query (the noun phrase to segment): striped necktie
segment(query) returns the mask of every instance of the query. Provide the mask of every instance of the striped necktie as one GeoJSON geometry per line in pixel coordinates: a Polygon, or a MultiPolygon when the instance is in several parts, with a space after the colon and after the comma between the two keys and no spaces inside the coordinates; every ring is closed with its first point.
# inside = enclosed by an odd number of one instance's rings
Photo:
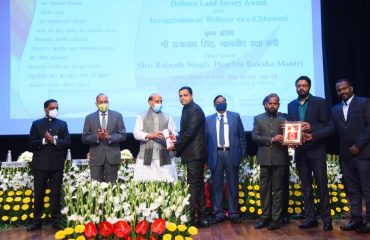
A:
{"type": "Polygon", "coordinates": [[[219,142],[220,146],[224,146],[225,144],[224,128],[224,116],[225,115],[221,114],[219,124],[220,124],[219,127],[219,142]]]}

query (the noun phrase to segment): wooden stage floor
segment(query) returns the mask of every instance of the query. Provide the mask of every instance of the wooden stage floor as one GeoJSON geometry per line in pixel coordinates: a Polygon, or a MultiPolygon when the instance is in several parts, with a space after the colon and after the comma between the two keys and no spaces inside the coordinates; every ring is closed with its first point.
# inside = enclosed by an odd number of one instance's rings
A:
{"type": "MultiPolygon", "coordinates": [[[[203,240],[207,239],[218,240],[237,240],[241,239],[266,240],[287,240],[291,239],[304,240],[324,240],[328,239],[351,240],[361,240],[370,239],[370,234],[357,234],[354,232],[344,232],[339,229],[340,225],[348,220],[338,220],[333,222],[334,230],[331,232],[322,232],[322,225],[316,228],[305,230],[299,230],[297,227],[300,221],[296,220],[292,220],[290,224],[284,225],[278,230],[272,231],[265,229],[255,230],[253,227],[256,222],[255,220],[246,220],[241,224],[232,224],[229,222],[213,225],[209,228],[205,229],[199,229],[198,235],[193,240],[203,240]]],[[[0,230],[0,240],[43,240],[54,239],[54,235],[56,231],[49,226],[44,226],[44,229],[33,232],[27,232],[24,227],[11,230],[0,230]]]]}

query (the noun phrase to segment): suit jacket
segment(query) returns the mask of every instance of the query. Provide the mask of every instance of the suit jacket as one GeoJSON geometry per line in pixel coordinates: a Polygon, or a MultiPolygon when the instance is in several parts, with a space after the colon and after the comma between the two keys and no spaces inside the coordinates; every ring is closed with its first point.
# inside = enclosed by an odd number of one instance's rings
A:
{"type": "Polygon", "coordinates": [[[339,155],[341,160],[348,161],[354,158],[361,159],[366,159],[370,160],[370,99],[354,96],[349,106],[347,116],[347,121],[344,120],[344,116],[342,108],[342,103],[338,104],[332,108],[332,117],[334,125],[340,141],[339,155]],[[353,144],[358,147],[360,151],[358,155],[354,156],[350,153],[349,149],[353,144]]]}
{"type": "MultiPolygon", "coordinates": [[[[314,159],[315,158],[321,158],[326,155],[326,143],[325,139],[332,134],[332,128],[330,122],[330,112],[325,99],[318,97],[310,95],[308,101],[308,105],[306,110],[305,115],[304,121],[310,123],[311,127],[311,132],[313,139],[305,143],[301,146],[296,149],[296,159],[299,160],[301,155],[305,153],[314,159]]],[[[299,102],[296,100],[292,100],[288,105],[288,121],[299,121],[299,109],[298,111],[299,102]]]]}
{"type": "Polygon", "coordinates": [[[180,124],[180,132],[174,145],[176,150],[181,159],[184,164],[193,160],[202,159],[207,158],[207,149],[205,133],[205,116],[203,110],[195,103],[193,102],[183,107],[180,124]]]}
{"type": "Polygon", "coordinates": [[[106,157],[109,164],[120,164],[121,160],[120,149],[120,143],[126,139],[126,132],[125,127],[122,116],[120,113],[112,110],[108,110],[108,115],[107,130],[111,137],[110,141],[101,141],[97,139],[97,131],[101,128],[99,116],[99,111],[94,112],[86,116],[84,126],[83,133],[81,139],[84,144],[90,144],[90,149],[89,151],[90,155],[90,159],[89,164],[92,166],[99,166],[103,165],[106,157]]]}
{"type": "MultiPolygon", "coordinates": [[[[245,133],[239,114],[234,112],[226,111],[226,115],[228,120],[229,130],[229,139],[230,149],[228,153],[233,166],[237,167],[240,165],[241,159],[245,155],[246,143],[245,133]]],[[[211,115],[206,117],[206,134],[208,149],[208,165],[211,171],[216,168],[217,154],[217,144],[218,146],[217,137],[217,132],[216,128],[217,120],[217,113],[211,115]]]]}
{"type": "Polygon", "coordinates": [[[258,144],[257,162],[261,165],[266,166],[281,166],[288,165],[289,161],[287,147],[277,142],[272,143],[271,139],[278,134],[282,134],[281,124],[282,124],[287,120],[282,114],[278,113],[277,116],[273,117],[266,112],[265,113],[258,115],[254,117],[254,125],[252,133],[252,140],[258,144]]]}
{"type": "Polygon", "coordinates": [[[65,153],[65,149],[69,146],[71,142],[67,124],[66,122],[58,119],[53,119],[43,118],[33,122],[30,130],[29,143],[30,148],[33,153],[33,157],[32,161],[30,165],[31,169],[47,171],[64,170],[64,162],[66,158],[65,153]],[[56,141],[56,145],[50,143],[43,145],[43,141],[44,135],[48,130],[50,134],[55,137],[56,141]]]}

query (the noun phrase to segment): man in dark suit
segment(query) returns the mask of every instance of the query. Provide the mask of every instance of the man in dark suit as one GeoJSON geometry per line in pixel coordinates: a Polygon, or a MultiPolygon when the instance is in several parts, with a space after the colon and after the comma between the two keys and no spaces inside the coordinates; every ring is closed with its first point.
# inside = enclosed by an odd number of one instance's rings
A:
{"type": "Polygon", "coordinates": [[[257,162],[260,164],[260,189],[262,205],[262,214],[259,222],[255,225],[255,229],[260,229],[266,227],[269,223],[268,230],[275,230],[279,228],[283,209],[283,194],[285,181],[287,173],[287,167],[289,163],[287,147],[282,145],[283,139],[281,125],[287,120],[284,116],[278,112],[279,106],[279,98],[277,94],[271,93],[262,101],[265,108],[265,113],[255,116],[254,121],[254,125],[252,133],[252,140],[258,144],[257,162]]]}
{"type": "Polygon", "coordinates": [[[179,89],[179,98],[183,107],[180,124],[180,133],[175,143],[170,146],[168,150],[175,150],[180,157],[182,162],[187,166],[187,183],[189,184],[190,202],[190,209],[191,223],[196,225],[199,227],[209,227],[206,211],[206,205],[204,187],[204,165],[207,159],[207,149],[205,133],[205,116],[203,111],[193,100],[193,93],[191,88],[185,86],[179,89]]]}
{"type": "Polygon", "coordinates": [[[318,189],[318,196],[320,200],[321,214],[321,219],[324,223],[323,228],[324,231],[330,231],[333,229],[331,221],[330,207],[329,200],[326,158],[326,145],[325,140],[332,132],[332,128],[329,121],[330,114],[325,99],[310,94],[311,80],[306,76],[301,76],[295,81],[296,91],[299,97],[288,104],[288,121],[301,121],[303,133],[303,145],[295,149],[295,157],[298,173],[302,184],[302,188],[304,203],[304,212],[305,220],[298,228],[303,229],[317,227],[318,223],[315,213],[314,201],[312,184],[314,179],[318,189]]]}
{"type": "Polygon", "coordinates": [[[332,108],[332,116],[335,128],[340,140],[340,144],[339,153],[341,169],[343,174],[343,179],[350,202],[351,210],[351,219],[349,223],[340,227],[344,231],[351,231],[355,230],[359,233],[370,233],[370,184],[368,176],[370,172],[370,99],[366,98],[358,97],[353,94],[353,88],[350,82],[345,79],[337,80],[336,87],[336,91],[342,102],[332,108]],[[364,199],[366,206],[365,223],[364,225],[362,212],[362,199],[364,199]]]}
{"type": "Polygon", "coordinates": [[[34,218],[31,225],[27,229],[27,231],[33,231],[42,228],[42,222],[41,218],[44,208],[44,203],[45,191],[48,185],[51,191],[51,211],[52,227],[56,229],[61,229],[60,224],[61,207],[60,203],[61,199],[61,188],[63,180],[63,175],[65,156],[65,150],[70,144],[70,136],[66,122],[56,118],[58,111],[58,104],[56,100],[51,99],[44,102],[45,117],[33,122],[31,127],[29,139],[29,145],[33,153],[33,157],[30,166],[32,173],[34,176],[34,218]]]}
{"type": "Polygon", "coordinates": [[[96,97],[96,105],[99,110],[86,116],[84,126],[83,133],[81,139],[84,144],[89,144],[90,148],[89,152],[90,158],[89,162],[90,168],[91,178],[101,182],[115,182],[117,178],[119,166],[121,162],[120,145],[126,138],[126,131],[122,116],[120,113],[112,110],[108,110],[108,103],[109,105],[108,97],[102,93],[96,97]]]}
{"type": "Polygon", "coordinates": [[[238,211],[238,195],[239,173],[239,167],[242,157],[245,156],[246,142],[244,129],[239,114],[231,111],[226,111],[227,105],[226,100],[221,94],[215,97],[213,102],[217,113],[211,115],[206,118],[206,134],[208,146],[208,166],[211,170],[212,190],[212,201],[214,213],[214,218],[210,219],[210,223],[218,223],[224,220],[223,194],[224,186],[224,177],[226,173],[227,182],[228,210],[228,216],[232,223],[240,224],[241,222],[238,211]]]}

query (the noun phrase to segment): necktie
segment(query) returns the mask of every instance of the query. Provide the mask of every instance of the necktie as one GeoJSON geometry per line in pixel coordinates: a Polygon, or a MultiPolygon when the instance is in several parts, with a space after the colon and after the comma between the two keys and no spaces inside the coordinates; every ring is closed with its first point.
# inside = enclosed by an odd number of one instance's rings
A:
{"type": "Polygon", "coordinates": [[[102,120],[101,125],[102,129],[106,129],[107,122],[106,121],[106,113],[102,113],[102,120]]]}
{"type": "Polygon", "coordinates": [[[224,129],[224,117],[222,114],[220,117],[219,125],[220,123],[219,128],[219,142],[220,146],[224,146],[225,144],[224,129]]]}

